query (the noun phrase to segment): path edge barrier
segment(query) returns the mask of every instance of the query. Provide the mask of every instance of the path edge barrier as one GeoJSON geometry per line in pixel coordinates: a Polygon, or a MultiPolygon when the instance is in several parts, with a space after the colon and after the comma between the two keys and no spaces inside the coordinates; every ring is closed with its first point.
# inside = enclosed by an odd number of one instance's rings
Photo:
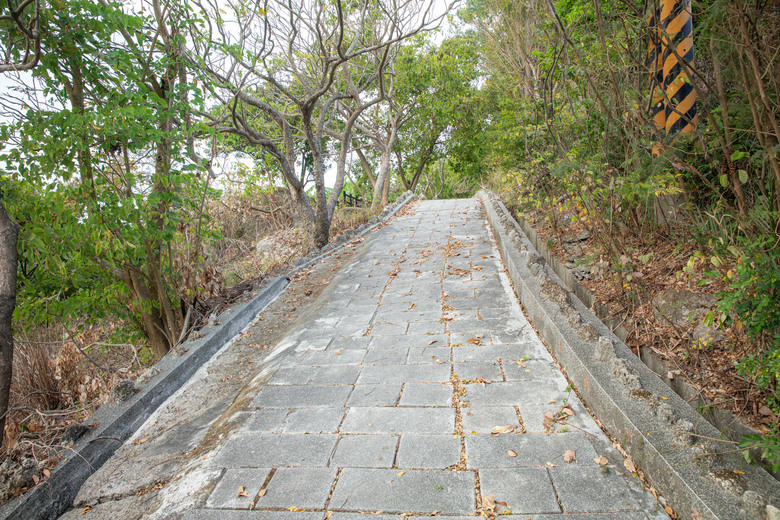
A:
{"type": "Polygon", "coordinates": [[[724,520],[736,519],[775,520],[780,518],[780,483],[761,467],[749,464],[734,450],[735,446],[638,358],[629,349],[581,300],[555,272],[495,194],[481,189],[476,195],[482,202],[514,289],[530,320],[565,371],[588,407],[612,437],[620,443],[635,465],[680,518],[724,520]]]}
{"type": "Polygon", "coordinates": [[[206,363],[280,295],[289,284],[291,277],[340,249],[351,241],[364,235],[382,225],[416,197],[413,193],[407,191],[366,224],[345,233],[310,256],[297,259],[294,268],[286,274],[275,278],[249,301],[232,306],[221,313],[213,323],[198,331],[197,337],[183,343],[173,349],[147,372],[143,382],[134,384],[126,400],[104,404],[82,424],[89,429],[69,448],[49,477],[21,496],[0,507],[0,520],[54,520],[71,505],[83,483],[106,462],[123,443],[172,395],[180,388],[206,363]]]}

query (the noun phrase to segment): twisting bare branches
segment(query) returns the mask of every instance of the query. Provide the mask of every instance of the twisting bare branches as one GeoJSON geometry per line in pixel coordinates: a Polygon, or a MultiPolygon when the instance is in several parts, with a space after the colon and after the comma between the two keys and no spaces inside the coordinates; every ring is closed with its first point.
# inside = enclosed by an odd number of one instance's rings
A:
{"type": "Polygon", "coordinates": [[[235,134],[248,143],[259,147],[276,159],[286,184],[298,206],[298,213],[313,226],[315,243],[320,246],[327,243],[331,218],[344,182],[346,158],[349,152],[354,127],[361,113],[385,100],[385,74],[396,53],[395,47],[414,35],[435,28],[453,6],[440,0],[369,1],[347,4],[322,0],[233,0],[226,4],[209,0],[199,5],[213,24],[204,25],[203,31],[194,37],[193,51],[214,48],[221,52],[191,56],[192,61],[207,71],[215,81],[212,94],[223,103],[211,116],[211,123],[219,132],[235,134]],[[297,174],[296,165],[300,153],[311,159],[316,195],[313,207],[306,192],[304,180],[297,174]],[[328,155],[337,149],[336,181],[329,195],[324,184],[328,155]]]}
{"type": "Polygon", "coordinates": [[[0,63],[0,72],[19,71],[30,70],[36,67],[41,57],[41,41],[40,18],[41,9],[40,0],[6,0],[0,10],[0,31],[4,32],[5,48],[3,54],[3,59],[0,63]]]}

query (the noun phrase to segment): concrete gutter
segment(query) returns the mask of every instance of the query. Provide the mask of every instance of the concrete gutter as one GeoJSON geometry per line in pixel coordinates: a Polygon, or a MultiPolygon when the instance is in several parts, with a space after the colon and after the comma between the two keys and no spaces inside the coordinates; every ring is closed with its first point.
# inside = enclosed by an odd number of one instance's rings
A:
{"type": "Polygon", "coordinates": [[[164,402],[190,379],[200,367],[249,324],[285,290],[292,276],[316,263],[353,239],[364,235],[381,225],[416,197],[410,192],[406,192],[378,216],[372,217],[371,221],[355,230],[346,233],[311,256],[296,260],[296,267],[285,275],[276,278],[248,302],[231,307],[219,315],[214,325],[207,326],[198,332],[198,337],[187,341],[171,351],[145,374],[146,380],[135,387],[135,392],[122,402],[103,405],[83,424],[89,429],[72,447],[53,471],[50,477],[23,495],[0,508],[0,520],[54,520],[72,504],[82,484],[108,460],[114,453],[155,411],[164,402]]]}
{"type": "Polygon", "coordinates": [[[680,518],[724,520],[736,519],[765,520],[780,520],[780,483],[760,467],[748,464],[734,451],[735,445],[725,438],[632,353],[624,343],[582,303],[551,268],[495,194],[481,191],[476,195],[483,203],[509,275],[524,309],[540,335],[564,368],[588,407],[626,451],[651,484],[657,489],[680,518]]]}

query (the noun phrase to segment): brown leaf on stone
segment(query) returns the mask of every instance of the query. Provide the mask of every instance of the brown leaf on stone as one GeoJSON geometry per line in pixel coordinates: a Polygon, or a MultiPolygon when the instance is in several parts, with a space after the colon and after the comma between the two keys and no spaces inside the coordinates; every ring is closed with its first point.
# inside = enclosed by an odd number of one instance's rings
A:
{"type": "Polygon", "coordinates": [[[482,333],[478,334],[476,334],[475,337],[479,339],[480,339],[484,338],[484,334],[482,333]]]}
{"type": "Polygon", "coordinates": [[[257,494],[257,498],[262,497],[266,494],[267,490],[267,488],[261,488],[257,494]]]}
{"type": "Polygon", "coordinates": [[[631,473],[636,473],[636,467],[632,460],[628,458],[624,460],[624,465],[627,470],[631,473]]]}
{"type": "Polygon", "coordinates": [[[494,496],[490,495],[485,495],[487,496],[483,496],[482,503],[482,507],[487,511],[495,511],[495,500],[494,496]]]}
{"type": "Polygon", "coordinates": [[[516,451],[509,449],[507,452],[507,453],[510,457],[514,457],[518,456],[518,453],[516,451]]]}
{"type": "Polygon", "coordinates": [[[491,434],[493,436],[498,436],[502,434],[505,434],[510,433],[514,431],[514,427],[512,426],[497,426],[492,429],[491,434]]]}
{"type": "Polygon", "coordinates": [[[432,345],[438,341],[436,340],[432,340],[428,342],[428,345],[432,345]]]}
{"type": "Polygon", "coordinates": [[[479,339],[475,338],[472,338],[468,340],[468,342],[477,345],[481,345],[481,341],[479,339]]]}
{"type": "Polygon", "coordinates": [[[245,487],[244,485],[241,485],[238,490],[237,495],[237,496],[241,497],[245,497],[249,498],[249,494],[246,492],[245,487]]]}
{"type": "Polygon", "coordinates": [[[575,414],[571,408],[567,405],[567,407],[564,407],[562,411],[565,414],[568,416],[574,416],[575,414]]]}
{"type": "Polygon", "coordinates": [[[495,501],[496,504],[504,507],[509,508],[508,504],[506,502],[500,501],[495,501]]]}
{"type": "Polygon", "coordinates": [[[342,351],[340,350],[338,350],[336,351],[335,352],[336,355],[341,355],[342,353],[342,351]]]}
{"type": "Polygon", "coordinates": [[[545,418],[543,422],[543,427],[546,429],[544,430],[548,430],[552,429],[552,423],[549,419],[545,418]]]}
{"type": "Polygon", "coordinates": [[[574,450],[569,449],[564,452],[564,458],[565,462],[570,463],[576,460],[576,455],[574,450]]]}
{"type": "Polygon", "coordinates": [[[521,361],[517,361],[516,364],[520,367],[525,368],[526,366],[526,364],[525,363],[521,361]]]}
{"type": "Polygon", "coordinates": [[[551,421],[554,420],[554,415],[552,411],[548,411],[544,414],[545,418],[546,418],[551,421]]]}
{"type": "Polygon", "coordinates": [[[608,460],[607,458],[603,456],[600,456],[593,459],[596,464],[600,465],[604,465],[608,464],[608,460]]]}

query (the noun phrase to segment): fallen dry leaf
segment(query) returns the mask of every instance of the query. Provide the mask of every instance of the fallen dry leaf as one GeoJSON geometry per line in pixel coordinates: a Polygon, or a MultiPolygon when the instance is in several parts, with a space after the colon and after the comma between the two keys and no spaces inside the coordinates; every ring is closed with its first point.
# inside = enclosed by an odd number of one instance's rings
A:
{"type": "Polygon", "coordinates": [[[92,509],[92,506],[90,505],[88,505],[84,507],[81,512],[81,515],[85,515],[87,513],[92,509]]]}
{"type": "Polygon", "coordinates": [[[569,449],[564,452],[564,458],[565,462],[570,463],[576,460],[576,455],[574,450],[569,449]]]}
{"type": "Polygon", "coordinates": [[[245,497],[249,498],[249,494],[245,492],[245,486],[243,485],[241,485],[238,490],[237,495],[237,496],[241,497],[245,497]]]}
{"type": "Polygon", "coordinates": [[[628,458],[624,460],[624,465],[627,470],[631,473],[636,473],[636,467],[633,462],[630,458],[628,458]]]}
{"type": "Polygon", "coordinates": [[[600,465],[604,465],[608,464],[608,460],[607,458],[603,456],[600,456],[593,459],[596,464],[600,465]]]}
{"type": "Polygon", "coordinates": [[[496,506],[495,505],[495,500],[494,496],[490,495],[487,495],[483,497],[482,503],[482,507],[486,510],[494,511],[496,506]]]}
{"type": "Polygon", "coordinates": [[[554,415],[552,411],[547,411],[544,415],[544,417],[551,421],[554,420],[554,415]]]}
{"type": "Polygon", "coordinates": [[[262,497],[266,494],[267,490],[267,488],[261,488],[257,494],[257,498],[262,497]]]}
{"type": "Polygon", "coordinates": [[[664,508],[667,514],[671,516],[674,514],[674,513],[673,509],[669,506],[665,506],[664,508]]]}
{"type": "Polygon", "coordinates": [[[512,426],[497,426],[492,429],[491,434],[493,436],[498,436],[502,434],[505,434],[510,433],[514,431],[514,427],[512,426]]]}
{"type": "Polygon", "coordinates": [[[338,350],[336,351],[335,352],[336,355],[341,355],[342,353],[342,351],[340,350],[338,350]]]}
{"type": "Polygon", "coordinates": [[[405,474],[404,473],[406,472],[402,471],[398,473],[397,472],[397,476],[401,476],[405,474]]]}
{"type": "Polygon", "coordinates": [[[566,407],[561,411],[568,416],[574,416],[575,414],[571,408],[566,407]]]}
{"type": "Polygon", "coordinates": [[[480,333],[481,334],[476,334],[475,336],[476,338],[480,339],[484,338],[484,334],[480,333]]]}
{"type": "Polygon", "coordinates": [[[516,451],[509,449],[507,452],[507,453],[510,457],[514,457],[518,456],[518,453],[516,451]]]}
{"type": "Polygon", "coordinates": [[[505,502],[499,501],[495,501],[495,504],[500,505],[507,508],[509,507],[507,503],[505,502]]]}
{"type": "Polygon", "coordinates": [[[432,345],[438,341],[436,340],[432,340],[428,342],[428,345],[432,345]]]}

